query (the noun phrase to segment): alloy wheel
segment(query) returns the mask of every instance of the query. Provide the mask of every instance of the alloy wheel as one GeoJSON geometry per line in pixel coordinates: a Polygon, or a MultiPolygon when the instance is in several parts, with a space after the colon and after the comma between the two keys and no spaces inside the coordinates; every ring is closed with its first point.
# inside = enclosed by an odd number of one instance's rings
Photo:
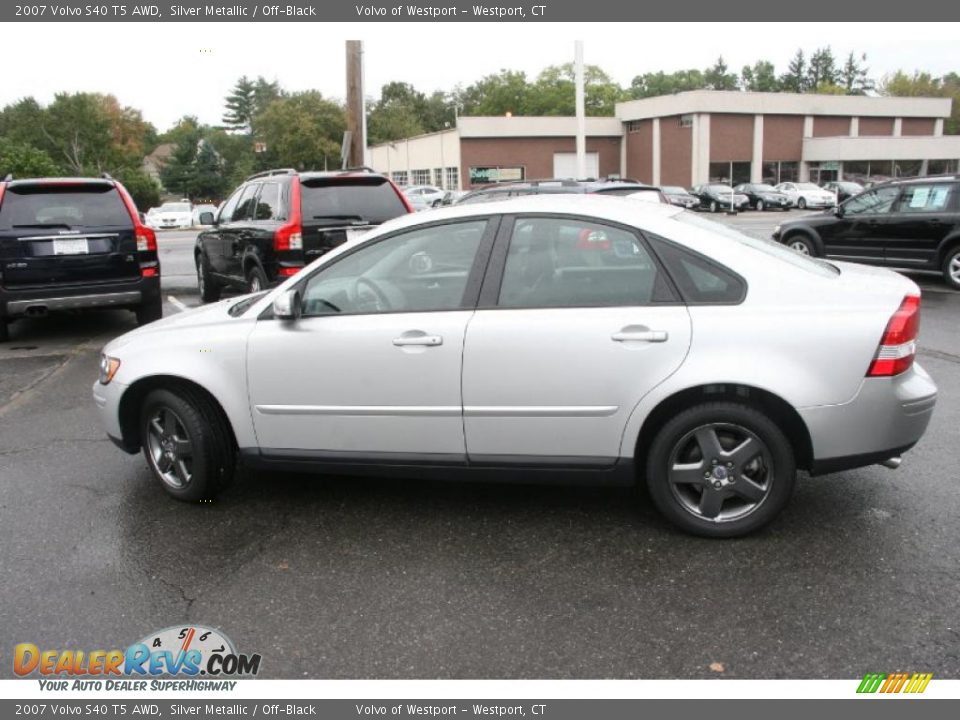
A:
{"type": "Polygon", "coordinates": [[[956,286],[960,287],[960,253],[955,254],[949,259],[947,269],[949,275],[955,285],[956,286]]]}
{"type": "Polygon", "coordinates": [[[803,255],[811,255],[810,250],[808,244],[801,240],[797,240],[790,243],[789,246],[790,248],[803,255]]]}
{"type": "Polygon", "coordinates": [[[183,489],[189,485],[193,476],[193,443],[180,417],[170,407],[160,406],[154,412],[149,421],[147,428],[147,438],[148,456],[155,472],[164,483],[175,489],[183,489]]]}
{"type": "Polygon", "coordinates": [[[674,446],[669,458],[668,473],[670,491],[683,509],[698,518],[716,523],[730,522],[741,519],[755,512],[771,493],[775,475],[771,452],[764,442],[750,430],[735,423],[712,423],[698,427],[684,435],[674,446]]]}

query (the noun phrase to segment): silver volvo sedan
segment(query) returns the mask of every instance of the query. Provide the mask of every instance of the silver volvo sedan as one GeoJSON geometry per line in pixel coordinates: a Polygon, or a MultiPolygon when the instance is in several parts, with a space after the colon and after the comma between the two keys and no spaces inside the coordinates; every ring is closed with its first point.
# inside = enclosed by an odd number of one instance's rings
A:
{"type": "Polygon", "coordinates": [[[271,291],[217,303],[149,324],[107,344],[93,393],[109,436],[129,454],[142,450],[150,469],[171,496],[188,502],[207,499],[228,485],[239,462],[253,468],[414,477],[460,477],[519,482],[543,480],[614,484],[643,483],[666,518],[690,533],[716,537],[742,536],[770,522],[788,502],[798,468],[815,475],[878,463],[894,468],[925,432],[936,401],[936,386],[915,360],[921,295],[915,283],[888,270],[809,258],[771,242],[751,238],[677,207],[565,194],[461,206],[396,219],[332,251],[271,291]]]}

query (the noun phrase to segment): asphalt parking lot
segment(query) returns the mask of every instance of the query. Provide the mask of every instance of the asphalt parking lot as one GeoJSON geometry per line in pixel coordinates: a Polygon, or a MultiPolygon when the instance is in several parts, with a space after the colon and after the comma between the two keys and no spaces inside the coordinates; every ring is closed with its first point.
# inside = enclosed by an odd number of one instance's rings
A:
{"type": "MultiPolygon", "coordinates": [[[[263,654],[262,677],[325,678],[854,678],[869,672],[913,671],[960,677],[960,301],[935,275],[913,275],[925,290],[919,360],[934,377],[942,393],[930,430],[897,471],[874,467],[800,481],[791,505],[771,527],[744,540],[712,541],[683,536],[660,519],[646,499],[629,490],[448,484],[315,476],[246,474],[215,504],[192,506],[171,501],[149,475],[143,459],[120,453],[103,435],[90,396],[102,344],[135,326],[132,313],[114,311],[15,323],[10,343],[0,346],[0,577],[0,676],[12,675],[12,645],[28,641],[47,648],[94,649],[124,647],[154,630],[189,621],[219,628],[243,651],[263,654]]],[[[194,233],[160,234],[167,314],[199,303],[190,252],[194,233]]],[[[764,237],[785,213],[750,213],[724,220],[764,237]]]]}

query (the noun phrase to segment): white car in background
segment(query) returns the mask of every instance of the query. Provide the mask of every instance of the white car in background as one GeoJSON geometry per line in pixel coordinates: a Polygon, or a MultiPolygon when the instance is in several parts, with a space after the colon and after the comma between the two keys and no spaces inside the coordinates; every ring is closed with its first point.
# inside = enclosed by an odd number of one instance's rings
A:
{"type": "Polygon", "coordinates": [[[827,191],[813,183],[807,182],[783,182],[776,186],[775,190],[787,195],[793,206],[800,209],[833,207],[836,203],[836,197],[834,193],[827,191]]]}
{"type": "Polygon", "coordinates": [[[190,201],[184,200],[183,201],[163,203],[152,216],[147,217],[149,227],[153,229],[169,229],[190,228],[193,224],[193,211],[190,201]]]}
{"type": "Polygon", "coordinates": [[[440,205],[445,195],[445,191],[434,186],[422,185],[406,187],[403,191],[416,210],[426,209],[440,205]]]}

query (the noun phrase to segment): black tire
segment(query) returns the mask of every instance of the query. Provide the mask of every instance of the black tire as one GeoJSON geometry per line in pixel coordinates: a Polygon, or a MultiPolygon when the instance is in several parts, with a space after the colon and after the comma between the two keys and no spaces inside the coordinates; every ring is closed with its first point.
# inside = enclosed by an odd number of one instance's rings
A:
{"type": "Polygon", "coordinates": [[[715,213],[718,212],[718,203],[715,201],[711,201],[709,207],[711,213],[715,213]]]}
{"type": "Polygon", "coordinates": [[[5,318],[0,318],[0,342],[8,342],[10,338],[9,335],[9,323],[5,318]]]}
{"type": "Polygon", "coordinates": [[[163,317],[162,300],[159,294],[157,297],[147,300],[135,309],[138,326],[143,326],[158,320],[163,317]]]}
{"type": "Polygon", "coordinates": [[[728,402],[703,403],[681,412],[665,424],[655,437],[647,454],[646,483],[655,505],[667,519],[686,532],[707,537],[724,538],[741,536],[755,531],[769,523],[780,513],[791,497],[795,483],[796,469],[792,446],[778,426],[763,413],[749,406],[728,402]],[[711,427],[719,448],[719,463],[715,465],[709,453],[701,451],[700,432],[709,436],[711,427]],[[736,447],[744,447],[738,459],[737,453],[726,454],[736,447]],[[738,438],[750,438],[751,445],[742,444],[738,438]],[[679,482],[678,478],[694,478],[692,483],[679,482]],[[710,520],[710,507],[719,508],[710,520]]]}
{"type": "Polygon", "coordinates": [[[805,198],[801,197],[798,200],[798,201],[797,205],[800,210],[805,210],[807,206],[807,204],[805,198]]]}
{"type": "Polygon", "coordinates": [[[808,255],[814,257],[818,256],[815,244],[810,238],[802,234],[794,234],[785,239],[785,243],[787,246],[801,254],[808,255]]]}
{"type": "Polygon", "coordinates": [[[204,254],[198,254],[196,261],[198,282],[198,286],[202,302],[206,303],[218,301],[221,297],[222,287],[210,273],[209,262],[204,254]]]}
{"type": "Polygon", "coordinates": [[[956,290],[960,290],[960,246],[955,246],[946,252],[942,269],[945,282],[950,287],[956,290]]]}
{"type": "Polygon", "coordinates": [[[247,292],[254,293],[268,288],[268,281],[265,273],[261,267],[256,264],[252,264],[246,274],[247,292]]]}
{"type": "Polygon", "coordinates": [[[151,472],[168,494],[177,499],[188,502],[197,502],[211,499],[232,482],[236,468],[236,448],[226,420],[221,411],[203,393],[186,388],[178,388],[174,390],[159,389],[151,391],[144,400],[140,418],[140,436],[144,455],[151,472]],[[174,429],[167,437],[176,439],[171,446],[177,448],[173,459],[167,461],[162,457],[164,446],[154,424],[158,419],[163,430],[174,429]],[[184,461],[184,468],[190,476],[181,478],[177,466],[179,459],[184,461]],[[182,440],[189,440],[189,454],[183,448],[182,440]],[[173,425],[168,427],[170,412],[174,417],[173,425]],[[180,478],[180,486],[174,483],[180,478]]]}
{"type": "Polygon", "coordinates": [[[762,212],[766,209],[762,200],[758,200],[755,209],[758,211],[762,212]]]}

